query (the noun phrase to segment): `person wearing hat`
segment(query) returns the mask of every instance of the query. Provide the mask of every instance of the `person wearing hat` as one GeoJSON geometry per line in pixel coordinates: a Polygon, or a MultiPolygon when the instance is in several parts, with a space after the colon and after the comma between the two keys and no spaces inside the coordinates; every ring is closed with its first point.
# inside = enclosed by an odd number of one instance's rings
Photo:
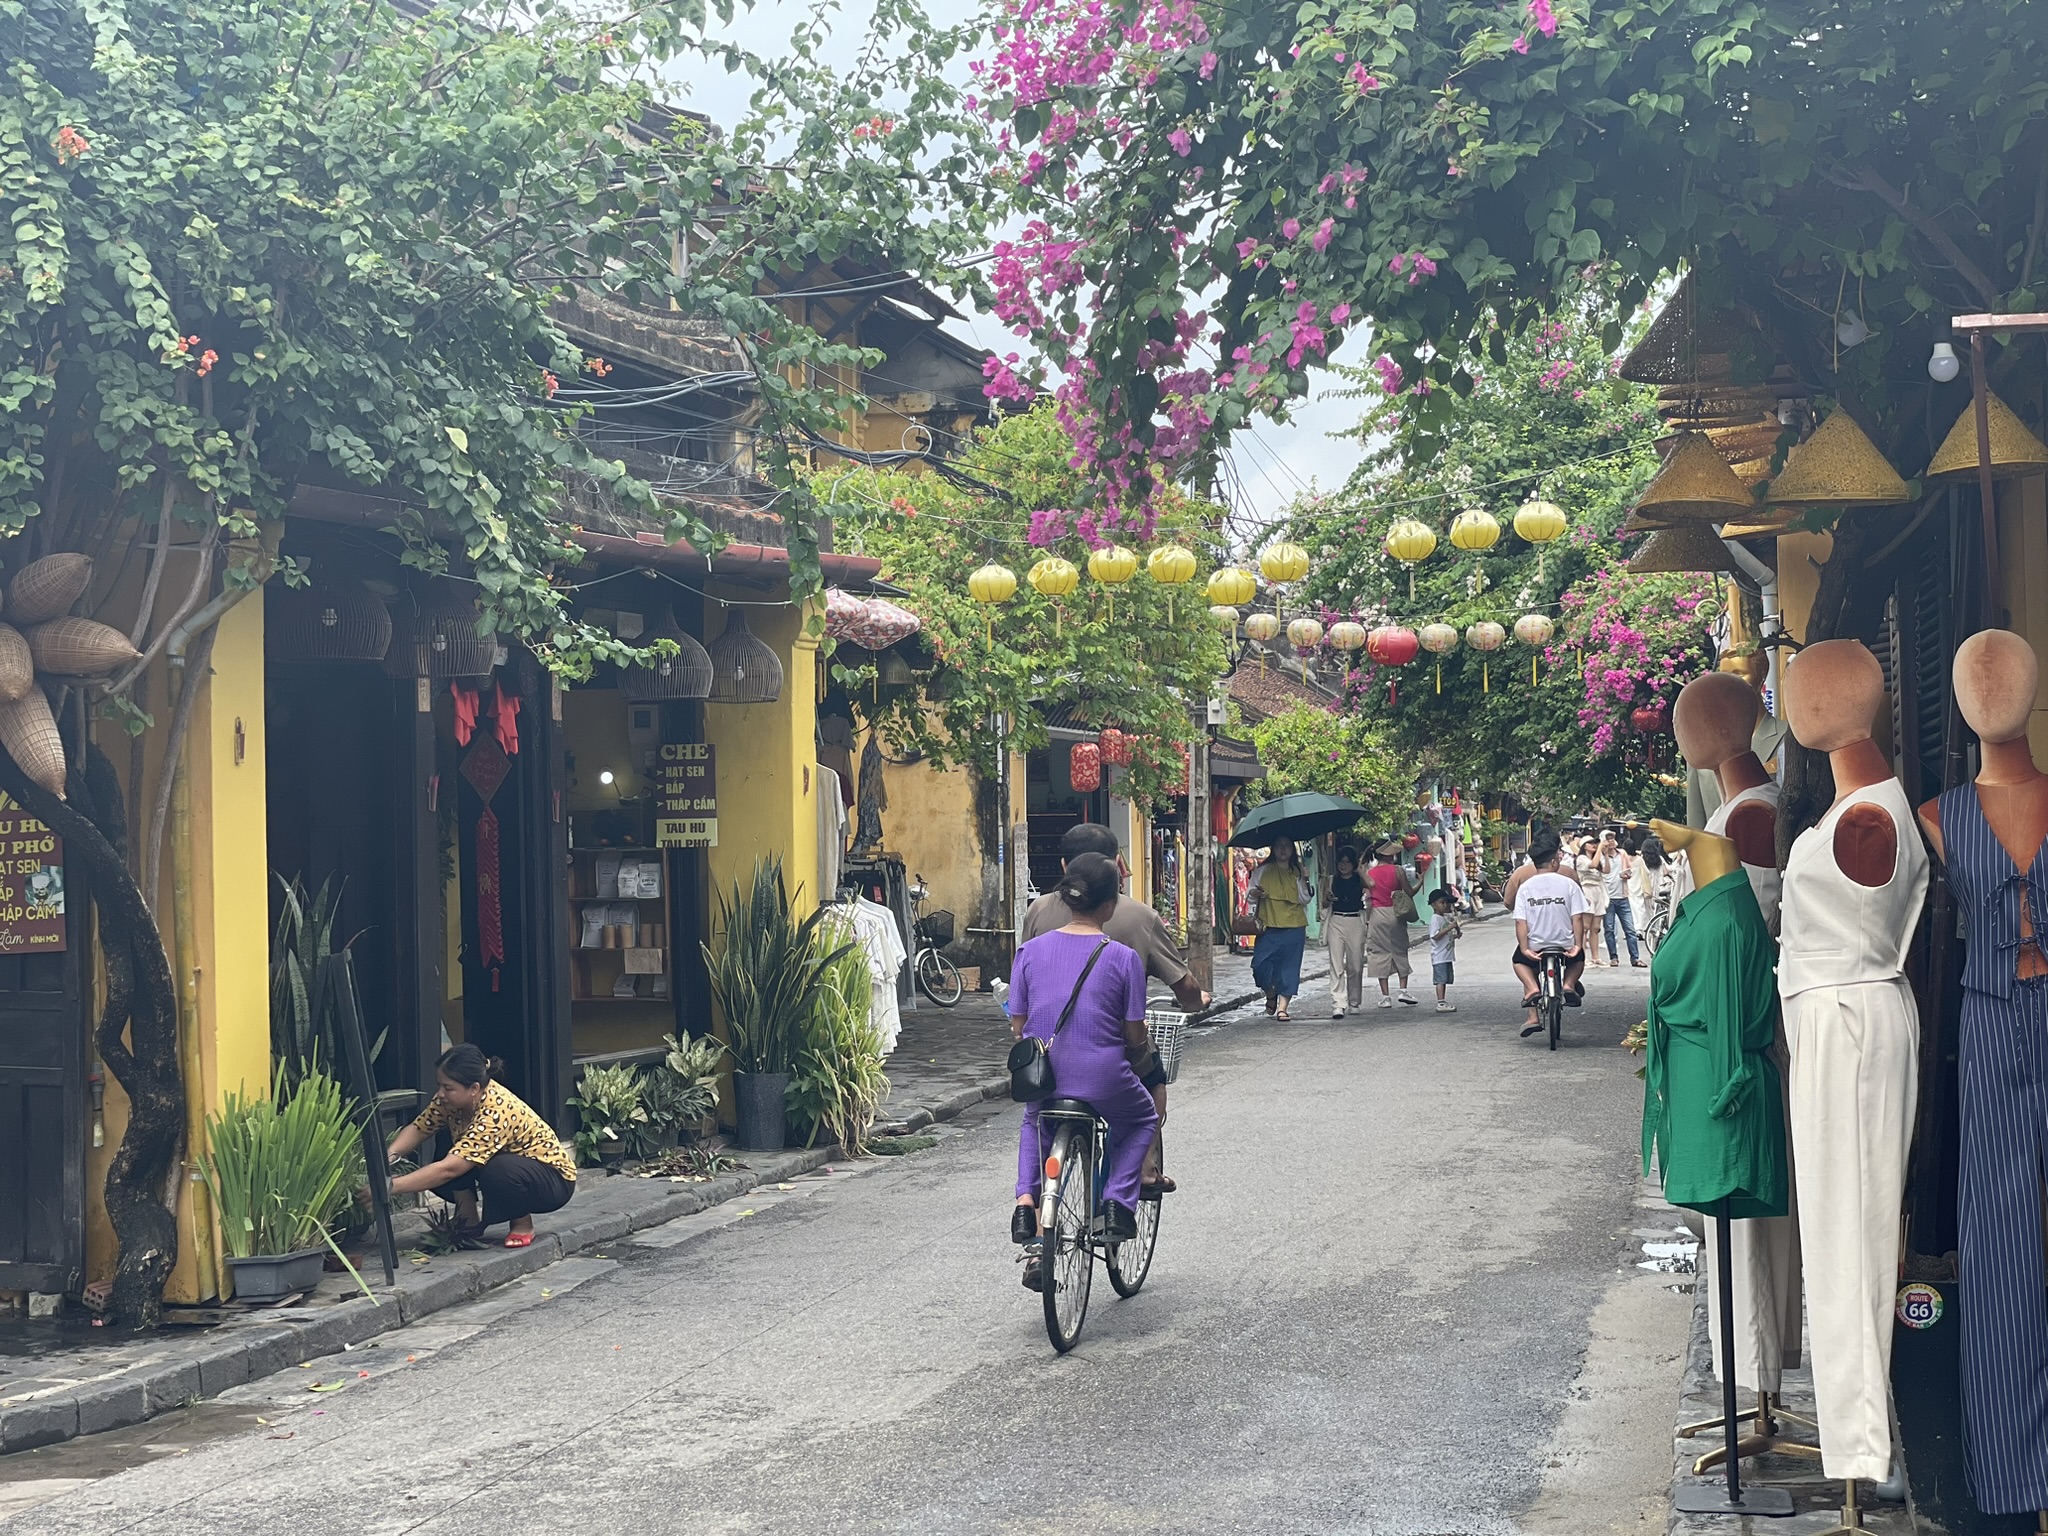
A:
{"type": "Polygon", "coordinates": [[[1389,977],[1399,975],[1399,1001],[1414,1006],[1419,1000],[1410,992],[1409,925],[1416,915],[1413,896],[1420,884],[1399,865],[1400,843],[1392,838],[1375,848],[1375,864],[1367,871],[1368,917],[1366,940],[1367,973],[1379,982],[1381,1008],[1390,1008],[1393,1002],[1388,983],[1389,977]]]}

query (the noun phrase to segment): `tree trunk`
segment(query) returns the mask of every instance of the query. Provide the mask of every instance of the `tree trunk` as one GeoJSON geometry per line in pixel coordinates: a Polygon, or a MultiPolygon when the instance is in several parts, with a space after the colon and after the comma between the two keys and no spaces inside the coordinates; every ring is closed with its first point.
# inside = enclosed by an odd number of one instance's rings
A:
{"type": "Polygon", "coordinates": [[[176,1004],[170,965],[157,927],[126,864],[126,812],[112,764],[97,747],[89,747],[83,765],[72,768],[67,803],[28,778],[5,752],[0,750],[0,788],[65,840],[67,857],[83,864],[97,914],[106,978],[106,1004],[95,1033],[99,1055],[131,1100],[128,1125],[106,1175],[105,1200],[120,1252],[109,1308],[117,1320],[141,1328],[154,1328],[178,1247],[176,1219],[162,1198],[176,1171],[184,1117],[184,1090],[177,1048],[176,1004]]]}

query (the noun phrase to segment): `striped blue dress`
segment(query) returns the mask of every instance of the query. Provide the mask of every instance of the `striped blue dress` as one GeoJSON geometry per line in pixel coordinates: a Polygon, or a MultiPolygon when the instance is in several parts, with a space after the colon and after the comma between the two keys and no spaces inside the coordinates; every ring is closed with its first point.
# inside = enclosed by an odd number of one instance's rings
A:
{"type": "Polygon", "coordinates": [[[1973,784],[1947,790],[1938,798],[1945,867],[1964,915],[1967,947],[1958,1052],[1960,1109],[1959,1228],[1961,1363],[1967,1451],[1974,1502],[1986,1513],[2022,1513],[2048,1508],[2048,1275],[2044,1271],[2043,1190],[2048,1161],[2048,978],[2017,978],[2024,898],[2034,931],[2048,941],[2048,857],[2038,855],[2028,871],[2019,870],[1986,821],[1973,784]]]}

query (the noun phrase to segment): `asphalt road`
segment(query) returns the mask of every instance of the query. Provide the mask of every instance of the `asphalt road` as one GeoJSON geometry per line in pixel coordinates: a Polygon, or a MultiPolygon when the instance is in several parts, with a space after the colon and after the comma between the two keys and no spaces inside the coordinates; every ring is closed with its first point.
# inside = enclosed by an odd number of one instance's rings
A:
{"type": "Polygon", "coordinates": [[[1504,921],[1467,934],[1454,1016],[1401,1007],[1330,1023],[1324,994],[1301,999],[1289,1026],[1246,1015],[1193,1041],[1171,1105],[1169,1151],[1183,1191],[1169,1200],[1150,1283],[1121,1303],[1100,1279],[1080,1349],[1055,1358],[1006,1239],[1017,1115],[996,1104],[953,1124],[934,1150],[829,1173],[652,1231],[356,1350],[143,1427],[0,1462],[0,1510],[46,1536],[366,1536],[370,1533],[1037,1533],[1052,1529],[1399,1536],[1659,1532],[1689,1300],[1671,1277],[1638,1269],[1641,1243],[1673,1226],[1638,1179],[1639,1082],[1618,1042],[1641,1008],[1644,971],[1595,972],[1558,1053],[1518,1038],[1504,921]]]}

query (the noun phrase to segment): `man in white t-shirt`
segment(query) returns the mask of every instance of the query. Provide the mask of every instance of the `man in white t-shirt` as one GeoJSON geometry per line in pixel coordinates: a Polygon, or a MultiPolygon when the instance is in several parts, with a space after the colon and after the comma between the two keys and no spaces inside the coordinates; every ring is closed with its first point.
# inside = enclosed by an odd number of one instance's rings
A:
{"type": "Polygon", "coordinates": [[[1540,954],[1546,949],[1561,949],[1567,953],[1565,1003],[1579,1007],[1583,989],[1580,979],[1585,963],[1579,918],[1590,909],[1582,884],[1575,876],[1559,873],[1560,843],[1553,834],[1544,834],[1533,842],[1529,855],[1536,872],[1521,882],[1513,910],[1518,944],[1512,965],[1524,988],[1523,1005],[1528,1015],[1521,1033],[1525,1037],[1543,1028],[1538,1016],[1540,954]]]}

